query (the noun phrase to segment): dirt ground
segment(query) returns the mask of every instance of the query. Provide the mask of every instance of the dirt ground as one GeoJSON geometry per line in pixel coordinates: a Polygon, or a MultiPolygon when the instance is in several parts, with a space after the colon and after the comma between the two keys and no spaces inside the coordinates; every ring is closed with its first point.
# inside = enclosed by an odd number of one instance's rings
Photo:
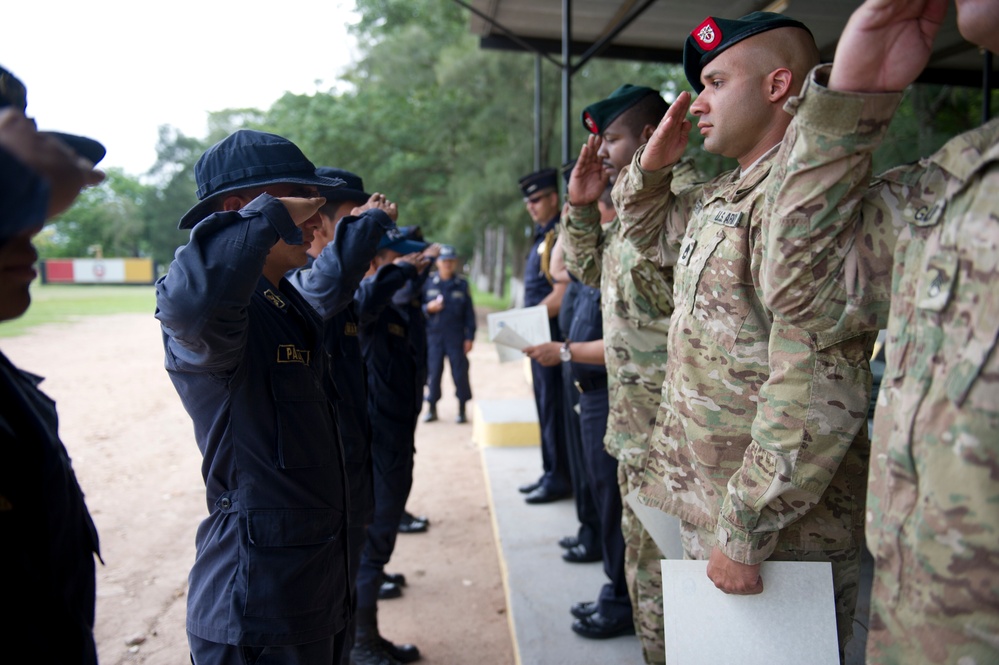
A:
{"type": "MultiPolygon", "coordinates": [[[[47,378],[41,388],[57,401],[61,432],[100,534],[103,564],[98,566],[96,636],[101,664],[177,665],[189,662],[185,628],[187,575],[193,559],[195,529],[206,513],[200,454],[194,441],[191,423],[165,373],[159,325],[151,315],[109,315],[37,328],[27,335],[0,341],[0,347],[19,367],[47,378]]],[[[471,441],[472,424],[456,425],[452,383],[446,378],[439,422],[418,426],[414,484],[408,509],[430,518],[430,530],[422,534],[401,534],[388,572],[404,573],[409,583],[402,598],[381,601],[379,616],[382,633],[393,641],[417,643],[426,663],[508,665],[514,662],[505,597],[479,451],[471,441]]],[[[480,325],[480,337],[470,356],[473,394],[482,400],[530,396],[530,389],[519,363],[500,364],[480,325]]]]}

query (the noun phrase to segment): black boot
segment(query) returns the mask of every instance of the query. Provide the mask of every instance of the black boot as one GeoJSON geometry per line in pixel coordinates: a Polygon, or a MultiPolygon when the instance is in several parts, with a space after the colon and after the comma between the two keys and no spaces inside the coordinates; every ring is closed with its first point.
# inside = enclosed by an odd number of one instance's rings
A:
{"type": "Polygon", "coordinates": [[[435,422],[438,418],[436,408],[436,404],[432,403],[429,403],[428,411],[427,412],[423,419],[423,423],[435,422]]]}
{"type": "Polygon", "coordinates": [[[397,665],[401,663],[411,663],[420,659],[420,653],[417,647],[411,644],[397,645],[379,635],[377,623],[377,608],[357,608],[356,617],[357,626],[355,643],[351,653],[350,665],[397,665]]]}
{"type": "Polygon", "coordinates": [[[467,422],[466,413],[466,406],[464,402],[459,402],[459,409],[456,421],[457,424],[463,424],[467,422]]]}
{"type": "Polygon", "coordinates": [[[382,639],[378,633],[377,620],[377,608],[364,608],[358,607],[356,611],[356,636],[350,655],[350,665],[399,665],[399,661],[394,658],[387,652],[382,643],[382,639]]]}

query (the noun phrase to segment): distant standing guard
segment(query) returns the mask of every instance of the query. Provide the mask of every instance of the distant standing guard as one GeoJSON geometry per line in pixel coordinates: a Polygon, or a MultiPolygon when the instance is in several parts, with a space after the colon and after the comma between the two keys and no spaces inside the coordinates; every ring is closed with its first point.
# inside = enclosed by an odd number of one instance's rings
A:
{"type": "Polygon", "coordinates": [[[426,400],[429,406],[423,422],[431,422],[437,420],[436,406],[441,396],[441,383],[445,354],[449,363],[459,405],[456,422],[460,424],[466,423],[466,403],[472,398],[468,375],[469,365],[467,355],[472,349],[476,328],[475,315],[468,282],[456,273],[458,258],[455,248],[449,245],[442,245],[437,262],[437,272],[425,283],[423,291],[423,308],[427,318],[428,379],[426,400]]]}

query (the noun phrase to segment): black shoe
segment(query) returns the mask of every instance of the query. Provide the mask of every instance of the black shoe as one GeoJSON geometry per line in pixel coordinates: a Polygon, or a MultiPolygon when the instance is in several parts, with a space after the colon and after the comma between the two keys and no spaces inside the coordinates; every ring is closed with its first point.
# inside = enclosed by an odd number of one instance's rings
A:
{"type": "Polygon", "coordinates": [[[632,619],[614,621],[606,618],[597,611],[589,616],[575,620],[572,625],[572,630],[581,636],[593,639],[604,639],[627,635],[635,635],[634,623],[632,619]]]}
{"type": "Polygon", "coordinates": [[[404,574],[398,573],[396,574],[383,572],[382,577],[383,582],[386,581],[390,582],[400,587],[408,586],[404,574]]]}
{"type": "Polygon", "coordinates": [[[405,511],[400,519],[398,531],[401,533],[418,533],[425,532],[429,525],[429,519],[424,516],[415,516],[405,511]]]}
{"type": "Polygon", "coordinates": [[[386,580],[380,586],[378,592],[378,599],[382,600],[398,598],[403,595],[401,587],[394,583],[386,580]]]}
{"type": "Polygon", "coordinates": [[[571,497],[571,491],[559,492],[553,491],[542,485],[528,494],[525,500],[528,504],[538,504],[549,503],[571,497]]]}
{"type": "Polygon", "coordinates": [[[405,644],[397,645],[380,636],[380,644],[386,653],[400,663],[410,663],[418,661],[421,657],[419,650],[414,644],[405,644]]]}
{"type": "Polygon", "coordinates": [[[598,609],[598,605],[597,602],[591,601],[582,602],[573,604],[570,609],[571,614],[578,619],[583,619],[596,613],[598,609]]]}
{"type": "Polygon", "coordinates": [[[574,547],[580,544],[577,536],[565,536],[558,541],[559,546],[565,549],[569,549],[574,547]]]}
{"type": "Polygon", "coordinates": [[[541,487],[542,483],[541,479],[518,487],[518,491],[525,494],[528,494],[536,490],[541,487]]]}
{"type": "Polygon", "coordinates": [[[465,403],[459,403],[459,409],[458,414],[456,418],[456,424],[463,424],[467,423],[465,403]]]}
{"type": "Polygon", "coordinates": [[[350,653],[350,665],[399,665],[400,661],[391,656],[384,648],[381,643],[381,637],[374,640],[367,640],[360,642],[356,642],[353,646],[350,653]]]}
{"type": "Polygon", "coordinates": [[[587,548],[585,545],[580,544],[565,550],[562,555],[563,561],[574,563],[583,563],[596,562],[601,560],[602,556],[600,552],[594,549],[587,548]]]}
{"type": "Polygon", "coordinates": [[[431,405],[428,410],[423,419],[423,422],[426,423],[433,422],[438,420],[438,418],[435,405],[431,405]]]}

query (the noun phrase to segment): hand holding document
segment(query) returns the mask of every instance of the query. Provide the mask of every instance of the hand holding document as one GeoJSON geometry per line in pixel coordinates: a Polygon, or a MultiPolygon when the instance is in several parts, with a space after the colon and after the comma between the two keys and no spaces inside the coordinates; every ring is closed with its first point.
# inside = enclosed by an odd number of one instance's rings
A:
{"type": "Polygon", "coordinates": [[[492,313],[487,316],[490,341],[495,343],[501,362],[521,360],[525,357],[522,350],[527,347],[551,341],[551,333],[546,306],[537,306],[492,313]]]}

